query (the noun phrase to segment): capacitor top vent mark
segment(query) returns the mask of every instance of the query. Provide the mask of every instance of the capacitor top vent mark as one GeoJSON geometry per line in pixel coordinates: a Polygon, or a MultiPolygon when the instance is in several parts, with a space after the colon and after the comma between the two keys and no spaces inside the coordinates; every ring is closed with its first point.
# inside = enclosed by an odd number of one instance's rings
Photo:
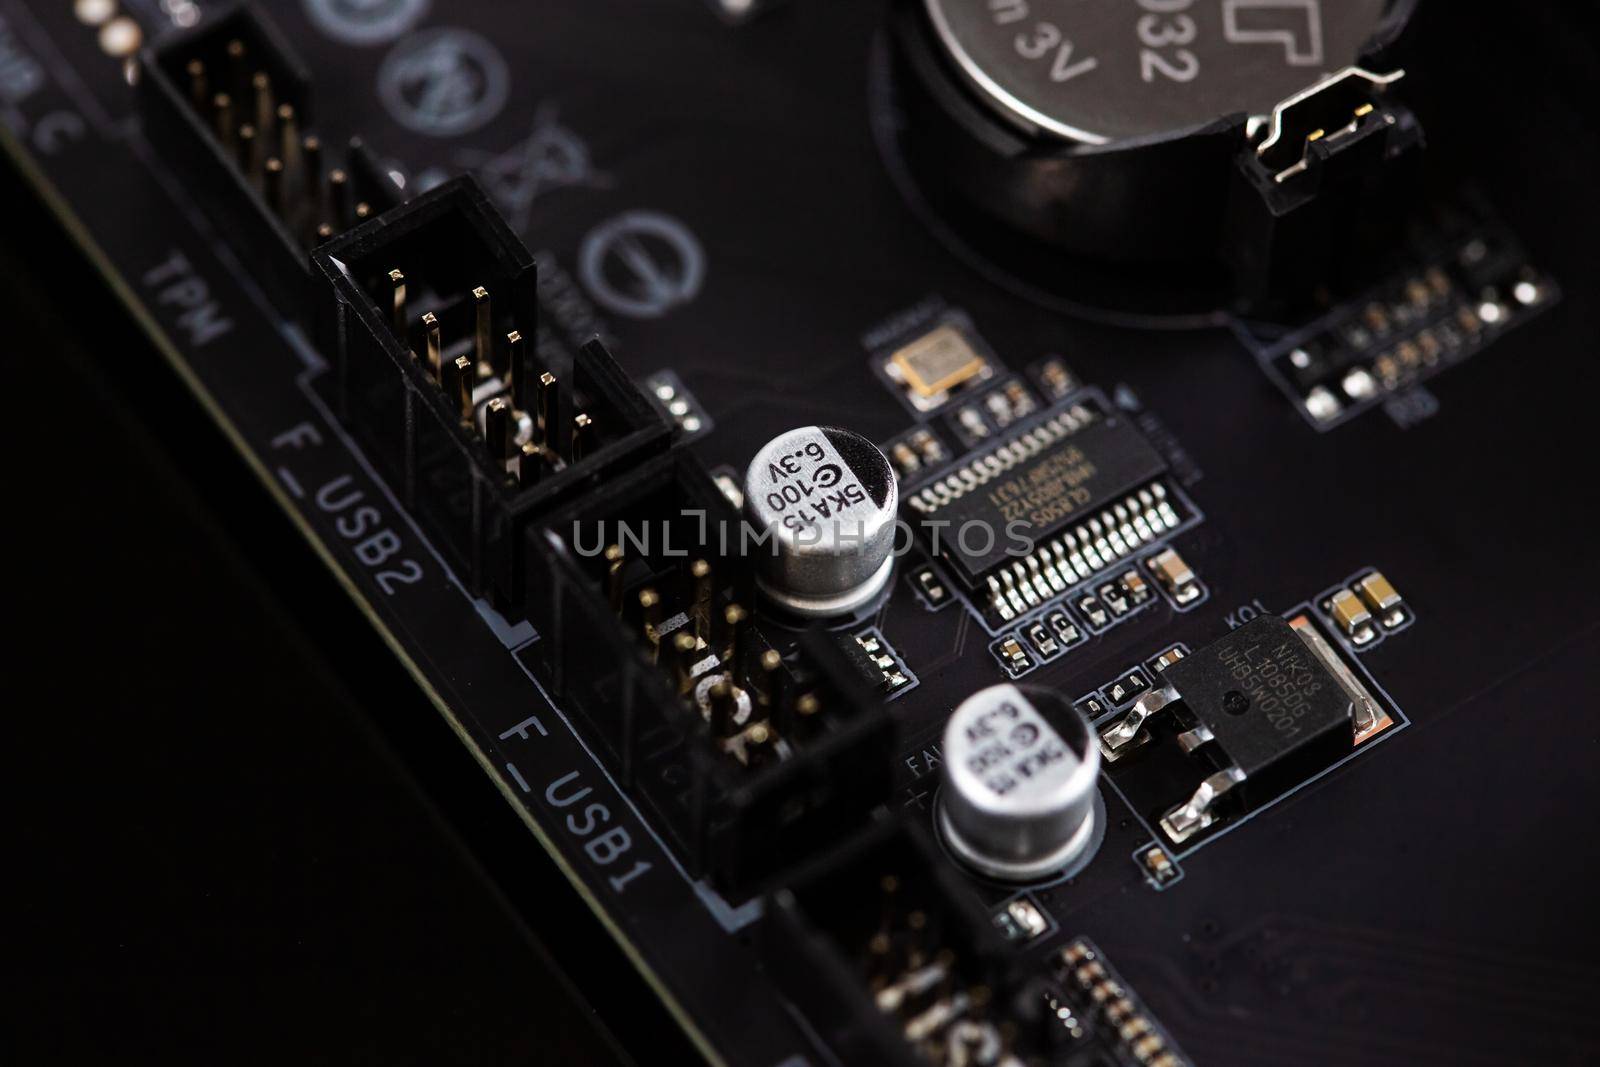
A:
{"type": "Polygon", "coordinates": [[[899,490],[885,454],[861,435],[836,427],[805,426],[788,431],[767,443],[753,459],[746,474],[744,515],[754,537],[766,540],[749,548],[756,556],[758,582],[764,593],[781,606],[804,616],[844,615],[873,599],[884,587],[892,570],[899,490]]]}

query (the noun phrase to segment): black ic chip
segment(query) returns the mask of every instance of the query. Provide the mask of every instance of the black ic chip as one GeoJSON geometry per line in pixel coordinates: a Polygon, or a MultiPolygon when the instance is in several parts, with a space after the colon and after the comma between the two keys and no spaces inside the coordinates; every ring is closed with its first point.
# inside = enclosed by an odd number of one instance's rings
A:
{"type": "Polygon", "coordinates": [[[1027,553],[1026,545],[1040,545],[1118,501],[1126,494],[1153,481],[1168,468],[1163,458],[1138,430],[1119,415],[1107,414],[1042,446],[1032,446],[1027,439],[1042,432],[1036,426],[987,451],[969,466],[982,477],[971,487],[929,509],[919,508],[925,525],[936,518],[938,551],[970,588],[977,588],[989,573],[1027,553]],[[1011,458],[1018,450],[1029,453],[1019,460],[1011,458]]]}
{"type": "Polygon", "coordinates": [[[1287,621],[1272,614],[1248,622],[1222,639],[1168,666],[1162,674],[1182,698],[1183,713],[1193,727],[1208,728],[1226,761],[1247,776],[1241,786],[1248,797],[1273,791],[1286,780],[1353,747],[1352,702],[1349,695],[1287,621]]]}

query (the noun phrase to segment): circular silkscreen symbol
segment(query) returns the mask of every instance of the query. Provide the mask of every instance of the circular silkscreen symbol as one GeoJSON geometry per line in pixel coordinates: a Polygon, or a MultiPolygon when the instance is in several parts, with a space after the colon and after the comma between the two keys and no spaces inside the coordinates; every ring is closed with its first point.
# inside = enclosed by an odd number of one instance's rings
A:
{"type": "Polygon", "coordinates": [[[456,136],[476,129],[497,115],[506,102],[509,85],[508,67],[500,53],[487,39],[470,31],[454,28],[442,28],[425,31],[400,41],[385,58],[378,75],[378,95],[396,120],[418,133],[440,137],[456,136]]]}
{"type": "Polygon", "coordinates": [[[635,318],[655,318],[694,299],[703,284],[706,258],[697,239],[680,221],[659,212],[637,210],[618,215],[587,234],[579,253],[579,275],[594,298],[612,312],[635,318]]]}
{"type": "Polygon", "coordinates": [[[349,45],[368,46],[389,42],[408,32],[427,12],[430,0],[305,0],[305,8],[312,23],[325,35],[349,45]]]}

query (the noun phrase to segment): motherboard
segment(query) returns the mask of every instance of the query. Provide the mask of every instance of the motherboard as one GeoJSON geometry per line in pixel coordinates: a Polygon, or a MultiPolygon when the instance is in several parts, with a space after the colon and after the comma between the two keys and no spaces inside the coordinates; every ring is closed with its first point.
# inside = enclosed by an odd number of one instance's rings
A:
{"type": "Polygon", "coordinates": [[[0,143],[316,553],[342,588],[527,827],[519,846],[559,869],[698,1053],[723,1064],[1096,1065],[1592,1062],[1600,1045],[1589,878],[1600,853],[1576,819],[1596,799],[1583,677],[1600,648],[1600,551],[1584,531],[1590,350],[1600,332],[1594,77],[1600,26],[1554,2],[1493,11],[1430,0],[1057,0],[546,0],[529,5],[413,0],[0,0],[0,143]]]}

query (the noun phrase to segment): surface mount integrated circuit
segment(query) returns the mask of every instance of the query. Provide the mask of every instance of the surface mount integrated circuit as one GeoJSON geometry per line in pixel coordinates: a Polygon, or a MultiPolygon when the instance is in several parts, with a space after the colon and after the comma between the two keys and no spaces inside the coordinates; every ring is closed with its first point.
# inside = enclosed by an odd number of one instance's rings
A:
{"type": "Polygon", "coordinates": [[[1067,402],[959,465],[908,491],[907,502],[932,550],[947,563],[969,591],[983,597],[996,617],[1007,620],[1087,579],[1147,545],[1182,523],[1181,505],[1160,481],[1168,466],[1151,444],[1124,417],[1081,402],[1067,402]]]}

